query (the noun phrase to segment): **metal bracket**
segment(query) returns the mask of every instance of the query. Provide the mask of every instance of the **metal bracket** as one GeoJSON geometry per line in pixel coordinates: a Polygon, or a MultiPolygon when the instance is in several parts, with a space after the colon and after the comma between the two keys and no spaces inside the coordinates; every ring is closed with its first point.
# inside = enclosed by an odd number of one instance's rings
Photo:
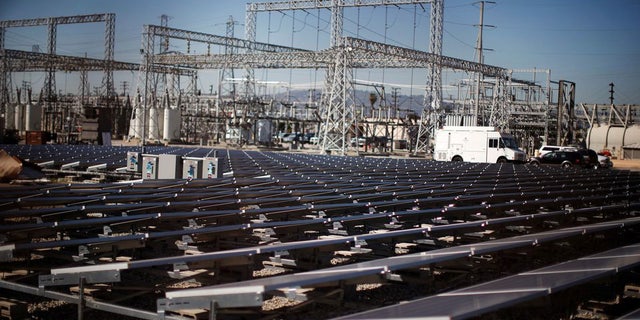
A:
{"type": "Polygon", "coordinates": [[[107,283],[120,282],[121,280],[120,270],[99,270],[95,271],[78,273],[65,273],[45,275],[39,275],[39,287],[67,285],[78,284],[81,279],[84,278],[85,283],[107,283]]]}
{"type": "Polygon", "coordinates": [[[184,230],[195,230],[203,227],[203,225],[199,225],[196,221],[195,219],[188,219],[188,225],[187,227],[183,227],[184,230]]]}
{"type": "Polygon", "coordinates": [[[90,254],[90,252],[87,246],[85,245],[80,245],[78,248],[78,255],[74,255],[73,258],[73,259],[75,262],[79,262],[88,259],[84,256],[90,254]]]}
{"type": "Polygon", "coordinates": [[[6,245],[0,246],[0,261],[9,261],[13,259],[13,252],[15,248],[15,244],[9,244],[11,245],[6,245]]]}
{"type": "MultiPolygon", "coordinates": [[[[206,294],[206,290],[199,290],[205,292],[199,292],[194,296],[180,296],[158,299],[157,302],[157,310],[161,320],[164,316],[166,311],[174,311],[188,309],[206,309],[215,312],[212,308],[226,308],[249,307],[255,307],[262,306],[263,302],[263,295],[262,288],[252,287],[247,287],[239,293],[237,289],[227,290],[222,290],[218,289],[215,293],[211,289],[211,294],[206,294]]],[[[185,293],[176,292],[177,296],[185,293]]],[[[167,296],[172,295],[168,291],[167,296]]]]}
{"type": "Polygon", "coordinates": [[[191,236],[187,235],[183,235],[181,241],[176,241],[176,245],[178,249],[183,251],[192,250],[198,250],[197,246],[191,246],[188,244],[194,243],[196,243],[195,242],[191,236]]]}

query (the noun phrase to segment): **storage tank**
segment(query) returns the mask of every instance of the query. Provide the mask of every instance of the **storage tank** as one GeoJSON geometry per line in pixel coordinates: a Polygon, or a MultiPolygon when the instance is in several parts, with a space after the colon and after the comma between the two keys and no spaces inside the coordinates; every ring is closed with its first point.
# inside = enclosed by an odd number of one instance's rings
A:
{"type": "Polygon", "coordinates": [[[157,123],[157,127],[155,135],[156,139],[162,139],[164,131],[164,112],[162,108],[157,108],[156,112],[157,112],[156,118],[157,123]]]}
{"type": "Polygon", "coordinates": [[[622,146],[633,144],[640,143],[640,125],[635,125],[626,127],[618,125],[604,125],[600,126],[594,126],[589,129],[587,137],[587,147],[598,152],[605,149],[609,150],[614,157],[621,157],[622,153],[622,146]]]}
{"type": "Polygon", "coordinates": [[[151,107],[150,109],[149,107],[148,117],[149,115],[148,124],[148,139],[158,139],[159,137],[158,132],[159,134],[158,121],[158,115],[157,108],[153,107],[151,107]]]}
{"type": "Polygon", "coordinates": [[[130,120],[130,124],[129,135],[131,137],[137,138],[141,138],[143,134],[142,135],[143,125],[143,112],[142,108],[136,107],[134,110],[134,118],[130,120]]]}
{"type": "Polygon", "coordinates": [[[15,110],[14,115],[14,119],[15,129],[19,131],[24,131],[25,129],[25,105],[23,104],[18,103],[17,105],[16,103],[14,110],[15,110]]]}
{"type": "Polygon", "coordinates": [[[180,139],[181,122],[181,116],[180,109],[176,106],[170,106],[172,107],[165,108],[164,111],[163,140],[171,141],[175,141],[180,139]]]}
{"type": "Polygon", "coordinates": [[[257,135],[256,139],[259,143],[263,144],[267,144],[271,142],[273,133],[273,126],[271,121],[266,119],[261,119],[257,121],[257,135]]]}
{"type": "Polygon", "coordinates": [[[42,116],[42,108],[39,104],[35,103],[28,103],[25,107],[25,131],[40,131],[42,128],[41,124],[42,116]]]}
{"type": "Polygon", "coordinates": [[[5,103],[5,123],[6,129],[11,130],[15,129],[15,116],[16,104],[11,103],[7,103],[6,105],[5,103]]]}

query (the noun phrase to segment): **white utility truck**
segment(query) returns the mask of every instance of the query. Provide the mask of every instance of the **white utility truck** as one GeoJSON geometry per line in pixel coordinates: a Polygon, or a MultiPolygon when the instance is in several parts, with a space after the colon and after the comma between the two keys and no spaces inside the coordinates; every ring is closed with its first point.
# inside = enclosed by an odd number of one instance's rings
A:
{"type": "Polygon", "coordinates": [[[440,161],[460,161],[473,162],[500,163],[511,162],[522,163],[526,161],[526,154],[520,149],[512,136],[508,134],[500,132],[494,127],[478,126],[444,126],[443,128],[436,131],[433,159],[440,161]]]}

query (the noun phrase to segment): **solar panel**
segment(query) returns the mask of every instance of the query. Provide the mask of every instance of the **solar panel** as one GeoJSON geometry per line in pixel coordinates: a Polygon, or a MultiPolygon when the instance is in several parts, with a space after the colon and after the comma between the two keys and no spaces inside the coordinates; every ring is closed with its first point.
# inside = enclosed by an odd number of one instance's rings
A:
{"type": "Polygon", "coordinates": [[[616,319],[619,320],[628,320],[639,319],[640,317],[640,308],[621,316],[616,319]]]}
{"type": "MultiPolygon", "coordinates": [[[[179,277],[181,270],[202,267],[215,276],[210,279],[224,283],[208,288],[220,293],[255,283],[254,289],[234,295],[233,299],[220,296],[223,305],[242,306],[239,301],[251,295],[253,305],[282,285],[293,290],[302,284],[312,287],[330,285],[336,278],[351,284],[366,276],[386,280],[398,280],[411,269],[440,261],[445,265],[460,257],[491,255],[498,251],[529,247],[535,253],[534,243],[561,240],[587,233],[616,230],[622,227],[618,221],[607,224],[607,220],[621,219],[640,209],[640,174],[614,170],[582,172],[532,169],[527,166],[431,162],[420,159],[380,159],[250,151],[225,150],[220,152],[226,177],[213,181],[177,179],[95,184],[53,184],[0,187],[0,232],[2,236],[1,259],[9,262],[5,268],[15,268],[11,255],[26,256],[34,253],[45,258],[51,269],[28,271],[41,276],[43,286],[77,284],[81,275],[90,283],[111,282],[125,269],[179,270],[163,276],[179,277]],[[272,278],[263,286],[247,277],[252,273],[243,271],[228,279],[220,273],[248,268],[266,259],[268,263],[296,269],[291,282],[281,282],[279,277],[272,278]],[[348,254],[351,265],[327,268],[330,258],[348,254]],[[404,242],[414,245],[401,256],[393,249],[404,242]],[[531,233],[529,238],[512,237],[523,233],[531,233]]],[[[78,161],[80,170],[99,163],[124,162],[124,155],[111,159],[108,154],[122,152],[127,148],[65,148],[60,145],[31,149],[30,157],[53,162],[57,165],[78,161]]],[[[146,152],[196,156],[209,155],[213,148],[148,147],[146,152]]],[[[191,295],[188,290],[177,290],[184,293],[183,302],[199,302],[209,309],[211,297],[191,295]]],[[[625,220],[625,230],[638,224],[633,220],[625,220]]],[[[169,306],[178,300],[166,298],[169,306]]]]}
{"type": "Polygon", "coordinates": [[[640,223],[640,218],[631,218],[621,221],[609,222],[581,227],[576,227],[522,236],[448,248],[375,260],[342,266],[321,269],[321,270],[290,274],[261,279],[257,279],[214,286],[176,291],[170,291],[165,294],[167,299],[185,299],[204,296],[215,300],[220,293],[231,288],[251,287],[262,288],[260,292],[264,294],[271,291],[289,288],[295,288],[351,279],[356,279],[363,276],[382,275],[400,269],[422,266],[438,262],[479,254],[520,247],[593,232],[605,229],[617,228],[621,226],[627,226],[640,223]]]}
{"type": "Polygon", "coordinates": [[[462,319],[479,316],[487,312],[543,296],[558,292],[569,287],[609,275],[640,265],[640,244],[613,249],[605,252],[531,271],[477,285],[395,305],[337,318],[342,320],[353,319],[402,319],[415,318],[430,319],[434,318],[453,319],[462,319]]]}

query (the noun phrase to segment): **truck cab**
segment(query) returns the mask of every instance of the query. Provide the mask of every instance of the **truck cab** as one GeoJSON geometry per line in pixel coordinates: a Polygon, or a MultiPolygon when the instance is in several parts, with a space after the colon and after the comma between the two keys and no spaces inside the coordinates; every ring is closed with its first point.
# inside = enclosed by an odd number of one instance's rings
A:
{"type": "Polygon", "coordinates": [[[446,126],[436,131],[434,149],[434,160],[441,161],[458,161],[492,163],[504,163],[508,162],[523,163],[526,159],[526,155],[518,146],[514,138],[509,134],[498,131],[495,127],[473,126],[446,126]]]}

